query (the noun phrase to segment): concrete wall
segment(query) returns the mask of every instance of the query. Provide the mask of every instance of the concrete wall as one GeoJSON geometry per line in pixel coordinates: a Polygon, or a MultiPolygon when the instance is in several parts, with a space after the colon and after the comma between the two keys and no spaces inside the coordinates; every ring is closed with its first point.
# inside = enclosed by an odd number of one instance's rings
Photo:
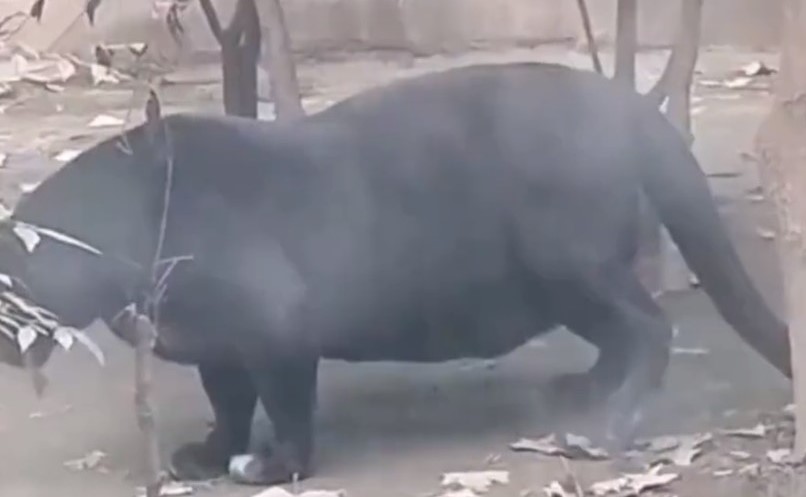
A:
{"type": "MultiPolygon", "coordinates": [[[[409,50],[422,54],[464,50],[477,46],[538,43],[577,38],[580,32],[580,22],[575,0],[283,0],[295,49],[304,53],[338,49],[386,49],[409,50]]],[[[87,46],[90,40],[117,42],[150,40],[168,56],[175,50],[162,23],[151,15],[153,0],[104,0],[98,12],[98,26],[91,31],[80,14],[86,0],[50,0],[42,24],[29,23],[17,38],[39,49],[55,47],[61,50],[72,50],[87,46]]],[[[703,44],[731,44],[749,47],[776,46],[780,23],[780,0],[705,0],[703,44]]],[[[680,0],[641,0],[640,39],[646,45],[666,45],[675,33],[680,0]]],[[[184,18],[187,31],[186,53],[216,51],[216,46],[198,7],[195,3],[184,18]]],[[[588,0],[596,30],[611,40],[614,26],[615,0],[588,0]]],[[[0,15],[15,9],[27,10],[32,0],[0,0],[0,15]]],[[[236,0],[216,0],[226,18],[236,0]]]]}

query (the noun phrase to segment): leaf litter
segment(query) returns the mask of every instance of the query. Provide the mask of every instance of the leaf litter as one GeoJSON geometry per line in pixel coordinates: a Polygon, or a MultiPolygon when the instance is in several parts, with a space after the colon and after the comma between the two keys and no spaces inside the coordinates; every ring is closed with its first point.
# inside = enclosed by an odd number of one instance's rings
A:
{"type": "Polygon", "coordinates": [[[523,438],[511,444],[510,449],[516,452],[531,452],[538,453],[549,456],[563,456],[572,459],[588,459],[599,460],[606,459],[610,456],[605,449],[594,446],[592,442],[586,437],[570,433],[566,433],[559,441],[555,434],[551,434],[535,440],[531,439],[523,438]]]}
{"type": "Polygon", "coordinates": [[[81,458],[68,461],[64,463],[64,466],[74,471],[84,471],[93,470],[99,468],[107,455],[103,451],[95,450],[81,458]]]}
{"type": "Polygon", "coordinates": [[[727,429],[719,431],[721,434],[729,437],[744,438],[763,438],[767,433],[768,427],[762,423],[760,423],[752,428],[727,429]]]}
{"type": "MultiPolygon", "coordinates": [[[[166,482],[162,484],[159,493],[159,497],[178,497],[191,495],[195,493],[195,489],[191,486],[181,482],[166,482]]],[[[136,493],[136,497],[146,497],[146,491],[144,487],[138,487],[136,493]]]]}
{"type": "Polygon", "coordinates": [[[505,485],[509,483],[510,479],[509,471],[497,470],[489,471],[461,472],[450,472],[443,475],[441,483],[443,487],[459,490],[464,489],[469,490],[477,494],[486,493],[494,485],[505,485]]]}
{"type": "Polygon", "coordinates": [[[675,473],[659,473],[663,465],[656,465],[645,473],[626,473],[619,477],[614,479],[601,481],[593,484],[590,488],[590,492],[596,496],[604,496],[612,494],[619,494],[626,491],[633,495],[639,495],[649,490],[654,490],[668,486],[671,483],[680,478],[680,475],[675,473]]]}
{"type": "Polygon", "coordinates": [[[301,493],[293,493],[281,487],[274,486],[276,487],[271,487],[259,493],[252,496],[253,497],[345,497],[347,493],[343,490],[312,490],[304,491],[301,493]]]}

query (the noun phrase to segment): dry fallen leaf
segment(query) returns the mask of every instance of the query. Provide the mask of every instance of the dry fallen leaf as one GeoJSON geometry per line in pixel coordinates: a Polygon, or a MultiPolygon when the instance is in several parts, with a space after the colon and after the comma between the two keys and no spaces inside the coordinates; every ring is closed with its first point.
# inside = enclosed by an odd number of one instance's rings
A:
{"type": "Polygon", "coordinates": [[[271,487],[259,493],[254,495],[253,497],[293,497],[295,495],[281,487],[271,487]]]}
{"type": "Polygon", "coordinates": [[[313,490],[305,491],[299,494],[294,494],[281,487],[271,487],[253,496],[254,497],[343,497],[347,494],[342,490],[333,491],[323,490],[313,490]]]}
{"type": "MultiPolygon", "coordinates": [[[[45,82],[44,87],[47,91],[54,93],[62,93],[66,90],[65,86],[53,83],[46,83],[45,82]]],[[[60,112],[64,109],[60,108],[57,104],[57,111],[60,112]]]]}
{"type": "Polygon", "coordinates": [[[714,477],[721,478],[733,475],[735,471],[731,469],[723,469],[719,470],[715,470],[712,474],[714,477]]]}
{"type": "Polygon", "coordinates": [[[766,455],[768,460],[774,464],[789,464],[794,462],[792,449],[783,448],[781,449],[775,449],[767,451],[766,455]]]}
{"type": "Polygon", "coordinates": [[[24,354],[33,344],[37,338],[38,334],[33,327],[29,326],[25,326],[20,328],[18,332],[16,337],[20,351],[24,354]]]}
{"type": "Polygon", "coordinates": [[[710,350],[703,348],[693,348],[676,347],[672,348],[672,355],[682,355],[701,356],[710,354],[710,350]]]}
{"type": "Polygon", "coordinates": [[[722,86],[722,84],[720,81],[707,79],[699,79],[699,84],[704,87],[714,88],[722,86]]]}
{"type": "Polygon", "coordinates": [[[90,64],[90,71],[93,85],[97,86],[104,83],[112,84],[116,84],[120,83],[120,79],[116,76],[111,68],[100,64],[90,64]]]}
{"type": "Polygon", "coordinates": [[[762,239],[767,240],[773,240],[777,237],[776,236],[775,232],[771,230],[762,228],[757,228],[757,233],[762,239]]]}
{"type": "Polygon", "coordinates": [[[106,127],[121,126],[125,123],[123,120],[117,117],[109,115],[103,114],[98,114],[88,125],[89,127],[94,128],[106,127]]]}
{"type": "Polygon", "coordinates": [[[589,439],[583,436],[568,433],[563,436],[562,444],[558,441],[555,435],[549,435],[536,440],[528,439],[522,439],[510,445],[511,450],[518,452],[534,452],[550,456],[558,456],[560,455],[575,459],[581,458],[600,459],[605,459],[609,457],[607,451],[599,447],[595,447],[589,439]]]}
{"type": "Polygon", "coordinates": [[[439,494],[439,497],[478,497],[478,494],[477,494],[471,490],[467,489],[462,489],[458,490],[452,490],[442,494],[439,494]]]}
{"type": "Polygon", "coordinates": [[[83,471],[92,470],[98,468],[102,461],[107,456],[103,451],[95,450],[81,458],[65,462],[63,466],[75,471],[83,471]]]}
{"type": "Polygon", "coordinates": [[[175,497],[191,495],[194,493],[194,488],[188,485],[184,484],[180,482],[168,482],[162,485],[160,492],[160,496],[165,497],[175,497]]]}
{"type": "Polygon", "coordinates": [[[30,183],[21,183],[19,186],[20,190],[24,193],[29,193],[33,191],[39,186],[40,182],[32,182],[30,183]]]}
{"type": "Polygon", "coordinates": [[[29,253],[33,252],[40,242],[41,238],[35,229],[23,223],[16,223],[13,228],[14,233],[23,244],[25,248],[29,253]]]}
{"type": "Polygon", "coordinates": [[[656,462],[668,461],[677,466],[684,467],[690,466],[693,462],[702,452],[701,446],[714,438],[709,432],[705,434],[695,435],[679,438],[680,444],[671,454],[662,457],[656,462]]]}
{"type": "Polygon", "coordinates": [[[755,463],[744,466],[738,470],[737,474],[742,475],[755,475],[759,474],[760,468],[759,464],[755,463]]]}
{"type": "Polygon", "coordinates": [[[505,485],[509,483],[509,471],[479,471],[477,472],[457,472],[447,473],[443,475],[442,486],[447,487],[457,487],[471,490],[477,493],[486,493],[493,484],[500,484],[505,485]]]}
{"type": "MultiPolygon", "coordinates": [[[[162,485],[159,494],[160,497],[178,497],[192,495],[195,491],[194,487],[178,482],[167,482],[162,485]]],[[[138,487],[136,491],[137,497],[145,497],[146,492],[144,487],[138,487]]]]}
{"type": "Polygon", "coordinates": [[[749,77],[761,76],[773,74],[775,70],[768,67],[761,61],[754,61],[743,66],[740,71],[744,76],[749,77]]]}
{"type": "Polygon", "coordinates": [[[518,452],[534,452],[551,456],[560,455],[565,453],[564,449],[558,446],[555,435],[552,434],[536,440],[528,439],[521,439],[510,445],[511,450],[518,452]]]}
{"type": "Polygon", "coordinates": [[[734,89],[745,88],[749,86],[752,82],[752,78],[744,76],[742,77],[738,77],[724,82],[723,87],[730,89],[734,89]]]}
{"type": "Polygon", "coordinates": [[[680,446],[680,441],[679,437],[669,436],[662,436],[639,441],[637,445],[640,450],[656,453],[668,452],[669,451],[675,449],[680,446]]]}
{"type": "Polygon", "coordinates": [[[577,497],[575,492],[573,491],[566,490],[561,483],[557,481],[553,481],[552,483],[545,487],[544,487],[543,491],[546,497],[577,497]]]}
{"type": "Polygon", "coordinates": [[[730,451],[729,454],[732,458],[737,460],[738,461],[744,461],[748,460],[752,457],[750,453],[743,451],[730,451]]]}
{"type": "Polygon", "coordinates": [[[597,496],[602,496],[615,493],[620,493],[626,490],[629,491],[629,495],[639,495],[648,490],[652,490],[664,487],[668,485],[679,478],[679,475],[674,473],[660,474],[661,465],[654,467],[645,473],[631,474],[625,474],[620,478],[594,483],[590,489],[593,494],[597,496]]]}
{"type": "Polygon", "coordinates": [[[63,162],[61,163],[66,163],[71,161],[81,154],[81,150],[71,149],[67,149],[60,152],[54,157],[56,161],[63,162]]]}
{"type": "Polygon", "coordinates": [[[766,435],[767,431],[767,426],[761,423],[756,426],[752,428],[732,429],[721,430],[721,433],[726,436],[732,437],[743,438],[762,438],[766,435]]]}
{"type": "Polygon", "coordinates": [[[565,436],[565,444],[568,449],[568,453],[569,457],[582,456],[594,459],[605,459],[609,457],[609,455],[607,451],[601,448],[593,446],[592,442],[587,438],[583,436],[567,433],[565,436]]]}
{"type": "Polygon", "coordinates": [[[629,482],[628,478],[624,477],[597,482],[591,485],[590,492],[597,496],[604,496],[610,494],[614,494],[622,492],[627,486],[629,482]]]}

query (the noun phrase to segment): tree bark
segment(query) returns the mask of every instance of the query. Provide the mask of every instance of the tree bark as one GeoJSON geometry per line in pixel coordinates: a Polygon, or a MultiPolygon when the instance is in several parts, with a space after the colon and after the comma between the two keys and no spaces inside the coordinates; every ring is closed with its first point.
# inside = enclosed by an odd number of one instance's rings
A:
{"type": "Polygon", "coordinates": [[[673,49],[663,73],[656,84],[647,95],[659,106],[668,99],[666,114],[688,141],[692,143],[690,111],[690,91],[694,71],[698,57],[701,31],[701,23],[703,0],[682,0],[681,7],[680,24],[673,49]]]}
{"type": "Polygon", "coordinates": [[[797,433],[795,447],[797,457],[806,456],[806,307],[806,239],[803,232],[806,220],[806,53],[803,49],[806,45],[806,0],[783,0],[784,18],[781,65],[773,108],[760,129],[757,142],[757,150],[761,159],[761,178],[765,189],[775,205],[779,227],[777,242],[783,268],[792,356],[797,433]]]}
{"type": "Polygon", "coordinates": [[[222,26],[211,0],[201,0],[201,6],[212,33],[221,47],[221,55],[224,109],[227,114],[253,118],[257,118],[257,65],[260,54],[261,30],[255,0],[239,0],[232,19],[226,29],[222,26]]]}
{"type": "Polygon", "coordinates": [[[267,42],[268,53],[265,58],[267,62],[272,95],[278,119],[291,119],[300,117],[305,114],[302,106],[298,80],[292,53],[290,36],[288,31],[282,6],[278,0],[261,0],[263,22],[266,27],[268,37],[267,42]]]}
{"type": "MultiPolygon", "coordinates": [[[[690,146],[693,141],[690,112],[690,96],[694,70],[698,58],[701,28],[701,20],[703,0],[682,0],[678,32],[671,54],[661,77],[646,96],[659,106],[666,102],[666,114],[690,146]]],[[[688,288],[690,282],[690,272],[676,246],[650,209],[646,209],[638,268],[642,281],[655,294],[688,288]]]]}
{"type": "Polygon", "coordinates": [[[577,0],[578,7],[580,14],[584,34],[586,38],[594,69],[598,74],[603,74],[603,67],[600,58],[597,43],[593,31],[592,24],[588,8],[587,7],[586,0],[577,0]]]}
{"type": "Polygon", "coordinates": [[[635,87],[636,69],[637,41],[637,0],[619,0],[617,6],[617,28],[615,62],[615,79],[623,82],[633,88],[635,87]]]}

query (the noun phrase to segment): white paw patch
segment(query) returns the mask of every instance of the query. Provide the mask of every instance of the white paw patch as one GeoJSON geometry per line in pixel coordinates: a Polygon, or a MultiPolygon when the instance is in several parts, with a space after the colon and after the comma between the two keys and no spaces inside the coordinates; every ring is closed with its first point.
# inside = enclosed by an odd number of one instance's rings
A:
{"type": "Polygon", "coordinates": [[[230,475],[240,476],[244,476],[246,474],[246,470],[249,465],[255,458],[255,456],[250,454],[244,454],[240,455],[235,455],[230,458],[229,467],[229,471],[230,475]]]}

